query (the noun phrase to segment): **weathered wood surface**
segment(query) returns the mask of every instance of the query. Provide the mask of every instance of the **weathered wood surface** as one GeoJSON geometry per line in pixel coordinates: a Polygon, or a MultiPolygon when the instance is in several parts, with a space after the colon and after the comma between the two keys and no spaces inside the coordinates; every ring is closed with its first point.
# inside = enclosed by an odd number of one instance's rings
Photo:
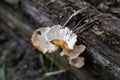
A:
{"type": "MultiPolygon", "coordinates": [[[[24,36],[24,33],[30,39],[33,30],[39,27],[46,26],[51,26],[55,24],[59,24],[63,25],[70,15],[75,11],[79,9],[83,9],[83,8],[87,7],[86,9],[82,11],[82,13],[74,17],[71,21],[67,26],[71,29],[73,29],[79,35],[78,39],[80,39],[78,43],[82,43],[86,45],[88,47],[87,48],[83,55],[86,59],[86,65],[82,68],[80,69],[70,68],[73,73],[73,74],[78,76],[81,75],[87,79],[106,80],[119,80],[120,78],[120,30],[120,19],[110,14],[105,14],[101,13],[95,8],[89,4],[83,1],[75,0],[65,0],[67,1],[61,0],[54,1],[50,0],[45,1],[43,0],[30,0],[32,1],[26,0],[20,0],[22,1],[18,4],[12,4],[8,6],[3,2],[0,2],[0,18],[1,18],[10,25],[13,29],[16,28],[22,32],[21,34],[24,36]],[[80,20],[81,22],[78,27],[79,27],[80,31],[75,30],[74,28],[75,26],[80,20]],[[93,22],[89,22],[93,20],[95,19],[95,21],[93,22]]],[[[63,63],[61,59],[60,59],[63,64],[61,64],[66,66],[66,63],[63,63]]],[[[59,58],[58,55],[57,58],[59,58]]]]}

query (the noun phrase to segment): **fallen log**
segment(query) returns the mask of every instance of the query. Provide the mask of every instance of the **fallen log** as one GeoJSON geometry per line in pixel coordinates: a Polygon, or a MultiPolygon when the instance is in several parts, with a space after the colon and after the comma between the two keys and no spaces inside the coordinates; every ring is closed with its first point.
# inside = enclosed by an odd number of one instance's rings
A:
{"type": "MultiPolygon", "coordinates": [[[[85,44],[88,47],[83,55],[86,59],[86,64],[84,67],[80,69],[76,69],[72,67],[70,67],[70,71],[78,78],[80,74],[83,78],[90,79],[88,78],[92,79],[101,80],[119,80],[120,78],[120,62],[119,64],[120,58],[120,25],[120,19],[117,18],[110,14],[105,14],[101,13],[95,8],[91,5],[87,3],[84,1],[73,0],[69,0],[63,1],[64,0],[55,1],[51,2],[50,0],[46,2],[44,0],[34,1],[21,0],[21,2],[17,8],[18,9],[20,9],[20,11],[16,11],[13,9],[8,7],[4,2],[0,4],[0,18],[1,18],[6,22],[7,22],[9,26],[13,26],[19,30],[24,37],[25,33],[29,40],[32,33],[33,29],[44,26],[51,26],[55,24],[59,24],[63,25],[70,15],[77,10],[82,9],[87,6],[87,8],[83,10],[80,14],[75,16],[66,26],[67,26],[71,29],[78,34],[78,44],[81,43],[85,44]],[[28,17],[31,20],[27,20],[28,17]],[[29,24],[32,23],[32,26],[29,24]],[[19,14],[17,13],[21,13],[21,15],[19,14]]],[[[56,64],[58,65],[62,65],[62,67],[68,67],[68,66],[57,54],[56,56],[56,64]]],[[[49,58],[51,58],[50,55],[49,58]]]]}

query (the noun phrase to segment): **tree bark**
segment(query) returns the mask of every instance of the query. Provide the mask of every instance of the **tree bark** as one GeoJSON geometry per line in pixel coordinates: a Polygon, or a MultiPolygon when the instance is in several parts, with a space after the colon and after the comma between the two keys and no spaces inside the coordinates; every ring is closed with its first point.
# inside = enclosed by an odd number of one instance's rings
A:
{"type": "MultiPolygon", "coordinates": [[[[95,7],[84,1],[76,0],[47,0],[49,1],[41,0],[30,0],[32,1],[26,0],[22,0],[17,4],[12,4],[8,5],[7,6],[5,2],[0,1],[0,18],[4,20],[10,26],[14,29],[15,28],[16,28],[20,31],[22,36],[26,35],[27,36],[29,40],[33,30],[40,27],[51,26],[57,24],[63,25],[72,13],[80,9],[80,10],[84,9],[81,13],[72,18],[68,24],[66,26],[68,27],[75,32],[78,36],[78,44],[85,44],[87,48],[83,55],[86,59],[84,67],[80,69],[76,69],[70,66],[70,70],[72,74],[79,78],[79,75],[81,78],[81,76],[86,79],[105,80],[119,80],[120,78],[120,51],[120,19],[110,14],[105,14],[98,11],[95,7]]],[[[62,65],[62,67],[68,67],[67,63],[64,63],[64,59],[60,58],[60,56],[56,55],[56,62],[54,62],[58,65],[62,65]]],[[[50,56],[49,54],[49,58],[51,58],[50,56]]]]}

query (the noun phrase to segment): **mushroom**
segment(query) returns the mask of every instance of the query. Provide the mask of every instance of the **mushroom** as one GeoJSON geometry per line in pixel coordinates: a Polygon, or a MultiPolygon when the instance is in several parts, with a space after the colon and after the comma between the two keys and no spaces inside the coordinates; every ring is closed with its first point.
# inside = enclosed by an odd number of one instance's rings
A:
{"type": "Polygon", "coordinates": [[[70,64],[75,67],[78,68],[82,67],[84,64],[84,58],[83,57],[79,57],[80,54],[84,51],[86,47],[85,46],[81,44],[82,45],[78,45],[78,47],[76,44],[73,50],[69,50],[63,49],[63,50],[60,55],[62,56],[66,55],[68,57],[69,63],[70,64]]]}
{"type": "Polygon", "coordinates": [[[68,57],[69,63],[70,64],[75,67],[77,68],[81,68],[84,64],[84,59],[85,61],[84,57],[78,57],[75,59],[69,59],[68,57]]]}
{"type": "Polygon", "coordinates": [[[31,39],[33,45],[39,50],[43,53],[44,53],[44,54],[48,52],[49,53],[56,52],[54,51],[58,50],[58,47],[54,45],[48,40],[46,34],[47,36],[47,34],[50,29],[51,28],[48,27],[44,28],[40,28],[34,31],[31,39]]]}
{"type": "Polygon", "coordinates": [[[62,26],[58,25],[55,25],[51,27],[40,28],[34,31],[31,39],[34,46],[39,50],[44,53],[45,53],[49,52],[47,53],[55,52],[58,48],[58,46],[62,48],[64,48],[68,50],[69,49],[73,49],[75,42],[76,44],[77,38],[76,40],[77,36],[77,35],[72,32],[72,31],[67,28],[62,29],[62,26]]]}
{"type": "Polygon", "coordinates": [[[55,45],[56,45],[62,48],[69,50],[69,49],[72,50],[73,49],[75,44],[77,40],[77,35],[76,34],[71,31],[73,30],[69,30],[67,27],[63,28],[62,27],[61,25],[54,25],[54,27],[53,25],[47,35],[48,40],[55,45]]]}
{"type": "Polygon", "coordinates": [[[78,45],[78,47],[76,44],[73,50],[69,50],[63,49],[63,50],[60,55],[63,56],[65,55],[69,57],[69,59],[75,59],[84,51],[86,47],[85,46],[81,44],[82,45],[78,45]]]}
{"type": "Polygon", "coordinates": [[[63,50],[60,54],[62,56],[66,55],[68,58],[70,64],[76,67],[80,67],[84,65],[84,59],[83,57],[79,57],[80,54],[84,51],[86,47],[83,45],[82,44],[77,46],[76,43],[77,39],[77,35],[71,30],[66,27],[64,28],[60,25],[55,25],[51,27],[40,28],[34,31],[31,39],[34,46],[43,53],[45,54],[46,53],[52,53],[56,51],[60,48],[64,49],[63,50]]]}

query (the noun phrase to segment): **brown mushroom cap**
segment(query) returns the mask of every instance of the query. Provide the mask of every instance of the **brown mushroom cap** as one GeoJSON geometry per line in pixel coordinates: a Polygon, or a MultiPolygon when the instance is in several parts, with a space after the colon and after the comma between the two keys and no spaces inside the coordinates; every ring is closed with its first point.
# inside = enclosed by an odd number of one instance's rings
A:
{"type": "Polygon", "coordinates": [[[66,55],[67,56],[71,59],[75,59],[84,51],[86,47],[85,46],[81,44],[82,45],[76,46],[78,45],[75,45],[73,50],[69,50],[63,49],[63,50],[60,55],[62,56],[66,55]]]}

